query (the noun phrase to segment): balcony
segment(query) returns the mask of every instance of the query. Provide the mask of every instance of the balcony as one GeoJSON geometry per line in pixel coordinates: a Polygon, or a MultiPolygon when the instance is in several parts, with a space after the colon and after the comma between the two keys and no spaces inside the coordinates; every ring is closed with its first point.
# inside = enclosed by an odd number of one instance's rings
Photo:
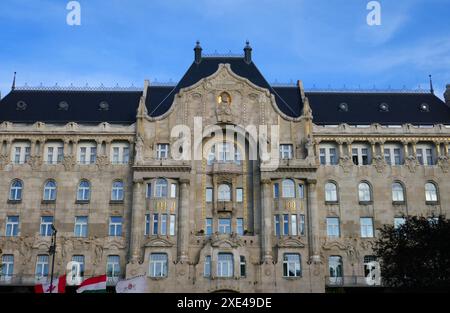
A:
{"type": "Polygon", "coordinates": [[[234,162],[214,162],[212,165],[212,172],[220,174],[220,173],[235,174],[241,174],[242,172],[242,165],[238,164],[234,162]]]}
{"type": "Polygon", "coordinates": [[[381,278],[378,280],[369,277],[361,276],[352,276],[334,277],[326,276],[326,286],[329,287],[382,287],[382,282],[381,278]]]}
{"type": "Polygon", "coordinates": [[[233,210],[233,204],[232,202],[228,202],[218,201],[217,204],[217,211],[220,212],[232,212],[233,210]]]}

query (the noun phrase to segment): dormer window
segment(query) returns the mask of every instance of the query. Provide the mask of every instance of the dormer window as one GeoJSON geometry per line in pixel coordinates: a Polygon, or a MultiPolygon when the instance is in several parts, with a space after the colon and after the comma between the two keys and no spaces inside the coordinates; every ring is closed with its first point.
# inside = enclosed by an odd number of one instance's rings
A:
{"type": "Polygon", "coordinates": [[[26,102],[21,100],[22,101],[18,101],[16,105],[16,109],[20,111],[22,111],[26,110],[27,106],[27,103],[26,102]]]}
{"type": "Polygon", "coordinates": [[[340,106],[338,107],[340,112],[348,112],[348,104],[346,103],[342,103],[338,105],[340,106]]]}
{"type": "Polygon", "coordinates": [[[100,102],[99,106],[99,110],[102,111],[107,111],[109,110],[109,106],[108,102],[104,101],[100,102]]]}
{"type": "Polygon", "coordinates": [[[430,111],[429,106],[427,103],[422,103],[420,106],[420,111],[423,112],[428,112],[430,111]]]}
{"type": "Polygon", "coordinates": [[[65,111],[67,111],[69,107],[69,104],[65,101],[61,101],[58,105],[58,110],[65,111]]]}
{"type": "Polygon", "coordinates": [[[389,112],[389,105],[386,103],[381,103],[379,106],[380,113],[381,112],[389,112]]]}

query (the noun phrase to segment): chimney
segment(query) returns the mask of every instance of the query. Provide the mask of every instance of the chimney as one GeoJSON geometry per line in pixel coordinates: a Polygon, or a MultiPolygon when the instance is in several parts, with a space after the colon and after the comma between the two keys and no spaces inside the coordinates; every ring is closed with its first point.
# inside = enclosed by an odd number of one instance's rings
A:
{"type": "Polygon", "coordinates": [[[445,101],[448,106],[450,106],[450,84],[447,84],[446,87],[446,92],[444,94],[445,101]]]}
{"type": "Polygon", "coordinates": [[[249,42],[247,39],[246,44],[246,45],[244,49],[244,59],[245,63],[250,64],[252,61],[252,49],[250,45],[249,46],[249,42]]]}
{"type": "Polygon", "coordinates": [[[202,49],[200,45],[200,42],[198,41],[197,40],[196,45],[194,49],[195,55],[195,62],[196,64],[200,64],[202,59],[202,49]]]}

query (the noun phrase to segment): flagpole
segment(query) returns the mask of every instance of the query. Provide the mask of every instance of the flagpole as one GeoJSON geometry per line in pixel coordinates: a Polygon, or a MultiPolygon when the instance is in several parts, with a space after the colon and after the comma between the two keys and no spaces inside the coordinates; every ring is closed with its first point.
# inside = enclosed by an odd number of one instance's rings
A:
{"type": "Polygon", "coordinates": [[[52,243],[49,249],[49,252],[52,256],[52,265],[51,272],[50,289],[50,293],[53,293],[53,284],[54,268],[56,249],[56,237],[57,231],[53,224],[51,225],[52,231],[52,243]]]}

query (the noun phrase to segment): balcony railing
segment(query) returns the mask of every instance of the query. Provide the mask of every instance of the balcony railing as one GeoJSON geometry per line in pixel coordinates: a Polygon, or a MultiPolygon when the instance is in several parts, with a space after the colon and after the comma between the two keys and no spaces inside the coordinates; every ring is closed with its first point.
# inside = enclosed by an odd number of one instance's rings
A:
{"type": "MultiPolygon", "coordinates": [[[[37,278],[35,275],[13,275],[9,276],[0,276],[0,286],[32,286],[40,284],[45,284],[50,282],[50,276],[37,278]]],[[[120,275],[115,277],[107,277],[107,286],[115,286],[119,281],[124,279],[124,276],[120,275]]],[[[83,275],[82,281],[92,277],[94,276],[89,276],[83,275]]],[[[53,279],[57,279],[60,275],[55,274],[53,279]]]]}
{"type": "Polygon", "coordinates": [[[373,279],[369,277],[361,276],[350,276],[336,277],[332,277],[326,276],[326,285],[329,287],[381,287],[382,285],[382,279],[373,279]]]}

